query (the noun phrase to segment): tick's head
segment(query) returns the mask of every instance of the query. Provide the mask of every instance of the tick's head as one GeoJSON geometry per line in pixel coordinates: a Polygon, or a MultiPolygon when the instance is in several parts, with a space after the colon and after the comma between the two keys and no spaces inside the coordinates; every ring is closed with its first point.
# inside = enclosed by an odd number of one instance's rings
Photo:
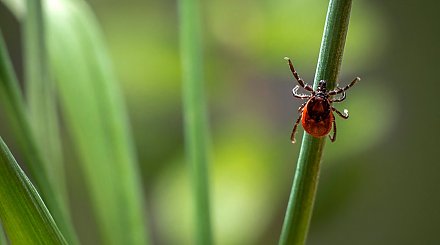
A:
{"type": "Polygon", "coordinates": [[[316,90],[321,91],[326,91],[326,81],[324,80],[320,80],[318,84],[318,89],[316,90]]]}

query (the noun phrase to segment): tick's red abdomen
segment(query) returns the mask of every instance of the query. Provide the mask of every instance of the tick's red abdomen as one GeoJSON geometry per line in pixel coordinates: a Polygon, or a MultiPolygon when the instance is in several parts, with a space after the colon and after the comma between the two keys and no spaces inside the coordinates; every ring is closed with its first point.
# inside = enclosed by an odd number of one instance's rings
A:
{"type": "Polygon", "coordinates": [[[302,125],[305,131],[315,137],[321,137],[325,136],[330,132],[332,127],[332,123],[334,119],[333,115],[331,112],[327,114],[328,113],[322,112],[326,115],[323,115],[322,119],[315,119],[310,116],[310,112],[308,110],[308,106],[306,105],[302,113],[302,125]]]}

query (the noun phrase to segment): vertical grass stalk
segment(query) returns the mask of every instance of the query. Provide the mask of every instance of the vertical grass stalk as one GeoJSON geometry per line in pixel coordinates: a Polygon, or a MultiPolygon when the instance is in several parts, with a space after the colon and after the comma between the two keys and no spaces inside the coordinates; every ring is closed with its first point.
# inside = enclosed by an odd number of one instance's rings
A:
{"type": "MultiPolygon", "coordinates": [[[[321,159],[323,150],[327,137],[320,138],[316,138],[306,133],[304,133],[296,170],[292,188],[281,234],[279,244],[282,245],[298,245],[305,244],[312,214],[319,176],[321,159]]],[[[327,80],[327,89],[334,89],[342,60],[344,47],[348,28],[352,0],[330,0],[326,20],[314,83],[315,90],[320,80],[327,80]]]]}
{"type": "Polygon", "coordinates": [[[194,198],[196,230],[196,244],[208,245],[212,243],[210,216],[209,192],[207,144],[207,124],[204,95],[203,92],[203,66],[202,57],[201,24],[199,0],[179,0],[180,34],[180,43],[182,70],[183,92],[184,125],[185,137],[185,143],[188,161],[190,164],[194,198]]]}

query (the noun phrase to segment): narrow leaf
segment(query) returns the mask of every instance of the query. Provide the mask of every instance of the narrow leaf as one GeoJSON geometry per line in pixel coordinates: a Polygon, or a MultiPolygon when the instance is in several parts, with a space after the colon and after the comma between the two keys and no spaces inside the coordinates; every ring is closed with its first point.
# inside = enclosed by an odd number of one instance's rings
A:
{"type": "Polygon", "coordinates": [[[67,244],[35,188],[21,169],[3,141],[0,137],[0,218],[8,236],[12,244],[67,244]]]}
{"type": "MultiPolygon", "coordinates": [[[[29,118],[39,151],[44,159],[42,169],[47,173],[48,181],[60,198],[60,204],[64,210],[68,210],[67,201],[67,194],[64,171],[61,152],[61,142],[59,136],[59,130],[57,114],[57,104],[54,84],[49,74],[48,65],[44,19],[42,3],[40,0],[26,0],[26,14],[24,18],[24,34],[23,42],[24,44],[25,82],[27,94],[29,113],[29,118]]],[[[67,225],[61,225],[60,227],[69,243],[74,244],[78,243],[71,221],[69,213],[65,211],[64,220],[67,225]]]]}
{"type": "Polygon", "coordinates": [[[60,96],[62,111],[64,115],[67,128],[79,153],[80,165],[84,172],[89,189],[103,240],[105,244],[144,244],[148,241],[147,236],[144,212],[143,194],[141,188],[141,183],[127,116],[124,105],[99,28],[93,15],[86,3],[82,1],[58,0],[48,0],[46,6],[49,48],[50,58],[60,96]]]}
{"type": "Polygon", "coordinates": [[[35,181],[37,187],[41,193],[43,198],[58,224],[64,232],[72,230],[71,224],[68,218],[68,213],[62,197],[54,188],[49,181],[49,175],[44,166],[42,156],[37,145],[29,124],[29,120],[23,97],[19,88],[18,83],[10,62],[2,36],[0,35],[0,104],[5,110],[6,115],[5,117],[9,123],[22,153],[30,173],[35,181]]]}
{"type": "Polygon", "coordinates": [[[44,164],[51,184],[56,187],[56,191],[62,193],[66,199],[65,181],[64,170],[62,165],[61,144],[59,137],[59,129],[56,108],[55,88],[48,70],[48,64],[46,48],[45,31],[41,1],[39,0],[27,0],[27,11],[24,20],[24,36],[23,40],[24,44],[25,82],[29,112],[29,118],[37,143],[44,146],[39,149],[45,159],[44,164]]]}

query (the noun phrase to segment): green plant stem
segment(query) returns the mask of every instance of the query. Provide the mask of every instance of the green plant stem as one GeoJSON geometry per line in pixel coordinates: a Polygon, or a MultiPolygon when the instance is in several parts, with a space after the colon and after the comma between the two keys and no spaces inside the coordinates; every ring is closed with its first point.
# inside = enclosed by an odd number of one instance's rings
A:
{"type": "Polygon", "coordinates": [[[190,163],[195,205],[196,237],[196,244],[200,244],[207,245],[212,244],[212,239],[210,219],[209,188],[208,173],[207,169],[208,165],[207,146],[207,124],[205,106],[205,102],[203,92],[203,71],[200,16],[199,0],[182,0],[179,2],[180,26],[180,41],[182,70],[183,92],[185,143],[187,154],[187,158],[190,163]]]}
{"type": "MultiPolygon", "coordinates": [[[[298,245],[305,244],[312,214],[319,176],[321,159],[323,150],[327,137],[320,138],[316,138],[304,132],[303,141],[301,147],[294,179],[290,197],[279,242],[280,245],[298,245]]],[[[348,28],[352,0],[330,0],[325,25],[314,83],[315,90],[319,81],[323,80],[327,81],[327,88],[330,89],[334,88],[342,60],[344,47],[348,28]]]]}

